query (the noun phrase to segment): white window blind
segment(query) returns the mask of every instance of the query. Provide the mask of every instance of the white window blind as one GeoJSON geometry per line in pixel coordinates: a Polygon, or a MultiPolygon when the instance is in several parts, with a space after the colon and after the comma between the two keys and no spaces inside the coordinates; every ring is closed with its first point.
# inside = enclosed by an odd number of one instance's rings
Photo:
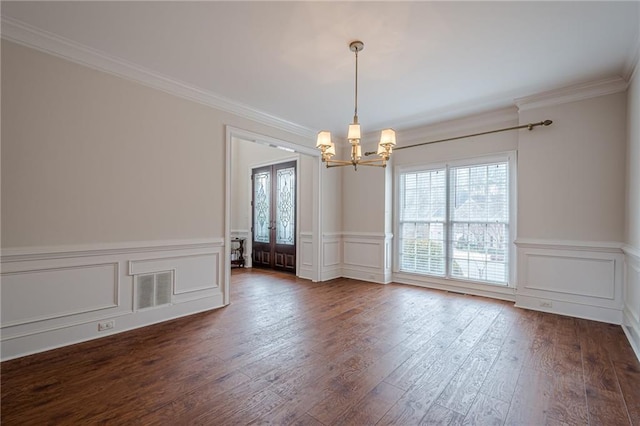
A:
{"type": "Polygon", "coordinates": [[[399,271],[474,281],[501,284],[509,284],[509,224],[510,220],[509,197],[509,162],[505,161],[449,167],[420,171],[402,172],[399,176],[399,271]]]}
{"type": "Polygon", "coordinates": [[[400,244],[400,256],[401,270],[440,276],[445,276],[445,255],[446,195],[446,169],[441,169],[401,174],[400,244]]]}

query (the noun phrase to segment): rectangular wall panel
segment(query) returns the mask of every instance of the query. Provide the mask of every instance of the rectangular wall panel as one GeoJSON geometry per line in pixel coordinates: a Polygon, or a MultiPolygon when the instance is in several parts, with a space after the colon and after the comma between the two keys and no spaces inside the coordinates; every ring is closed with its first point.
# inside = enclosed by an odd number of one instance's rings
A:
{"type": "Polygon", "coordinates": [[[311,241],[302,241],[301,244],[302,246],[300,251],[302,256],[301,263],[304,266],[309,267],[313,266],[313,246],[311,241]]]}
{"type": "Polygon", "coordinates": [[[326,267],[338,265],[340,264],[340,241],[329,241],[323,243],[323,265],[326,267]]]}
{"type": "Polygon", "coordinates": [[[620,324],[622,320],[623,296],[623,255],[621,250],[609,243],[602,244],[573,242],[546,242],[537,240],[530,243],[519,241],[518,246],[517,266],[518,276],[515,298],[516,306],[590,319],[620,324]]]}
{"type": "Polygon", "coordinates": [[[527,264],[528,274],[526,287],[530,289],[610,299],[615,298],[615,259],[600,259],[573,257],[569,256],[530,254],[527,258],[527,264]]]}
{"type": "Polygon", "coordinates": [[[6,273],[2,275],[2,327],[12,326],[111,308],[118,306],[118,263],[113,263],[27,271],[12,273],[6,273]]]}
{"type": "Polygon", "coordinates": [[[372,242],[352,241],[344,241],[345,252],[344,261],[345,265],[349,265],[382,269],[384,265],[381,258],[383,240],[372,242]]]}
{"type": "Polygon", "coordinates": [[[171,270],[175,270],[175,283],[174,294],[179,294],[197,291],[201,290],[214,289],[219,286],[219,275],[218,271],[219,253],[213,253],[211,254],[200,254],[196,255],[143,260],[130,262],[130,274],[134,275],[146,273],[151,273],[171,270]]]}

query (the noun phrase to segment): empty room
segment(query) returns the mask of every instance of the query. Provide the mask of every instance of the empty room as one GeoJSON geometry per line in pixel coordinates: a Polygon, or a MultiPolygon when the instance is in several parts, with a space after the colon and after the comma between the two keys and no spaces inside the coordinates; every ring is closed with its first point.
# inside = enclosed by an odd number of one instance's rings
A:
{"type": "Polygon", "coordinates": [[[3,425],[246,425],[640,425],[640,1],[427,2],[115,1],[1,1],[0,420],[3,425]]]}

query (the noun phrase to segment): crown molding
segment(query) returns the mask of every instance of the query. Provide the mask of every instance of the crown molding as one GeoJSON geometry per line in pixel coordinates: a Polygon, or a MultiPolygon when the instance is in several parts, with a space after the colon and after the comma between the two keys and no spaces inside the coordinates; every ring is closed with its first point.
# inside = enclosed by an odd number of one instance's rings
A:
{"type": "Polygon", "coordinates": [[[519,111],[523,111],[567,103],[620,92],[626,90],[628,86],[628,82],[619,76],[605,79],[577,84],[525,97],[515,99],[515,102],[518,107],[519,111]]]}
{"type": "Polygon", "coordinates": [[[274,116],[221,96],[140,66],[46,31],[39,29],[13,18],[2,16],[1,20],[2,30],[2,38],[33,49],[65,59],[78,64],[122,78],[139,83],[152,88],[257,122],[313,140],[316,134],[314,130],[274,116]]]}

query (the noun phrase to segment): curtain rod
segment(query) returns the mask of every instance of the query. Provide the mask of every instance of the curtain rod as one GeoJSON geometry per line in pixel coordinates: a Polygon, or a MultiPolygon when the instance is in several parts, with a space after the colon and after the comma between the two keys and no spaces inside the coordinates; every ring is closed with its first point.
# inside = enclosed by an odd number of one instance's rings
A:
{"type": "MultiPolygon", "coordinates": [[[[449,141],[466,138],[483,135],[501,132],[526,128],[530,131],[535,127],[540,126],[547,126],[552,125],[553,121],[549,119],[535,123],[530,123],[518,126],[487,131],[478,133],[455,137],[431,141],[406,146],[394,147],[393,149],[394,151],[403,149],[416,147],[431,144],[449,141]]],[[[367,156],[372,155],[377,153],[375,150],[370,152],[365,152],[364,155],[367,156]]]]}

